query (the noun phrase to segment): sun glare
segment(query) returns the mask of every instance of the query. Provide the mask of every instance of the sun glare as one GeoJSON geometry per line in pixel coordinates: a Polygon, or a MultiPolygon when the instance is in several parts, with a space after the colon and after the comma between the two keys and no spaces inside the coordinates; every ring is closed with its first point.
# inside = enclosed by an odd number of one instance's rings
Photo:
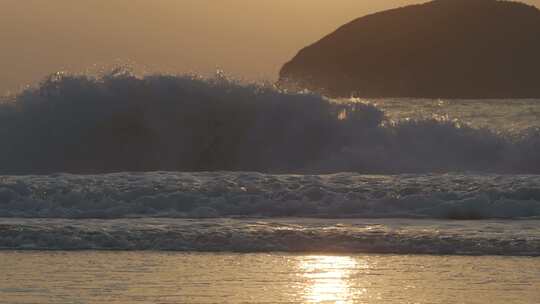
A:
{"type": "Polygon", "coordinates": [[[302,271],[303,275],[308,281],[304,291],[305,301],[308,303],[331,303],[346,304],[351,303],[365,292],[365,290],[355,290],[350,286],[349,279],[353,270],[359,266],[357,261],[353,257],[339,256],[307,256],[301,262],[299,267],[302,271]]]}

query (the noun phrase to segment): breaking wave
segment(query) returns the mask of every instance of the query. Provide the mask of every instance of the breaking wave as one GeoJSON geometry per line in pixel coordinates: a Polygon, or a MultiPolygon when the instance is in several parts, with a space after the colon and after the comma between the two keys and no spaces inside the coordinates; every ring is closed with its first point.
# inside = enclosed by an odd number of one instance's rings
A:
{"type": "Polygon", "coordinates": [[[58,74],[0,104],[0,174],[45,174],[59,172],[84,173],[101,173],[127,171],[211,171],[219,170],[254,171],[273,173],[334,173],[339,172],[382,173],[459,172],[540,173],[540,130],[532,128],[513,136],[505,135],[495,130],[475,128],[445,119],[432,119],[390,122],[382,111],[373,106],[360,103],[338,103],[310,93],[286,93],[270,86],[241,84],[224,78],[204,79],[198,77],[160,75],[137,77],[119,70],[99,78],[58,74]]]}
{"type": "Polygon", "coordinates": [[[46,176],[0,176],[0,217],[75,218],[98,218],[102,219],[144,217],[194,218],[244,217],[381,218],[497,219],[540,218],[540,176],[523,175],[467,174],[430,174],[381,176],[346,173],[327,175],[274,175],[244,172],[208,172],[194,173],[153,172],[149,173],[123,173],[96,175],[77,175],[61,174],[46,176]]]}

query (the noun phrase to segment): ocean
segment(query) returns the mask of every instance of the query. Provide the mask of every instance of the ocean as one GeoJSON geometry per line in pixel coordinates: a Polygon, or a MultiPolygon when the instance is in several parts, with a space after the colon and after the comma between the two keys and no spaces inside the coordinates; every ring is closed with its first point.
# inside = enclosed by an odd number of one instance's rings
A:
{"type": "Polygon", "coordinates": [[[69,77],[47,82],[0,104],[0,135],[6,147],[0,154],[0,303],[478,303],[535,303],[540,297],[540,100],[473,100],[365,99],[328,100],[308,92],[297,94],[278,92],[273,88],[183,77],[154,76],[143,78],[119,75],[101,79],[69,77]],[[83,100],[82,111],[73,100],[83,100]]]}
{"type": "Polygon", "coordinates": [[[139,303],[373,303],[434,303],[438,304],[461,303],[528,303],[538,303],[540,263],[537,258],[488,256],[484,257],[462,256],[350,254],[334,255],[276,253],[239,254],[235,253],[187,253],[152,251],[148,252],[113,252],[91,251],[63,252],[31,251],[19,252],[0,252],[0,302],[13,304],[32,303],[112,303],[116,304],[139,303]]]}

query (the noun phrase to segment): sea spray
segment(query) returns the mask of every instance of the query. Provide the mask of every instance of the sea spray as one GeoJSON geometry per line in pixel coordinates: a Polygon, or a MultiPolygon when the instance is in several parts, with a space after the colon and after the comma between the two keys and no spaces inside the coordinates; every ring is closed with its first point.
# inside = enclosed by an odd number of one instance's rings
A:
{"type": "Polygon", "coordinates": [[[154,75],[142,77],[116,72],[99,77],[92,77],[83,75],[55,74],[36,87],[25,90],[8,102],[0,103],[0,174],[45,174],[59,172],[82,173],[104,173],[126,171],[254,171],[272,173],[335,173],[339,172],[382,173],[458,172],[540,173],[540,131],[536,128],[523,128],[511,136],[492,129],[482,128],[449,119],[425,118],[391,121],[383,111],[372,105],[355,102],[336,102],[308,92],[300,93],[285,92],[268,85],[244,84],[222,77],[209,79],[193,76],[154,75]]]}

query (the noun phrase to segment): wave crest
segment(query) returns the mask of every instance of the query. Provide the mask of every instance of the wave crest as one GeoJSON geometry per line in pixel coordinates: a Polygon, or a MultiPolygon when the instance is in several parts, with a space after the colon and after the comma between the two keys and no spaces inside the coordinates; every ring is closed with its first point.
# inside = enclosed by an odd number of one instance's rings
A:
{"type": "Polygon", "coordinates": [[[158,75],[137,77],[128,73],[116,71],[99,78],[59,74],[49,77],[37,87],[24,91],[11,101],[0,104],[0,138],[3,144],[0,154],[0,172],[6,174],[51,173],[55,172],[94,173],[125,171],[191,171],[222,170],[276,172],[329,173],[347,171],[378,173],[472,171],[527,173],[540,173],[540,130],[533,129],[514,137],[505,136],[488,129],[477,129],[444,120],[422,120],[385,123],[385,113],[373,106],[356,103],[337,103],[314,94],[286,93],[270,86],[242,84],[220,77],[208,79],[192,76],[176,76],[158,75]]]}

